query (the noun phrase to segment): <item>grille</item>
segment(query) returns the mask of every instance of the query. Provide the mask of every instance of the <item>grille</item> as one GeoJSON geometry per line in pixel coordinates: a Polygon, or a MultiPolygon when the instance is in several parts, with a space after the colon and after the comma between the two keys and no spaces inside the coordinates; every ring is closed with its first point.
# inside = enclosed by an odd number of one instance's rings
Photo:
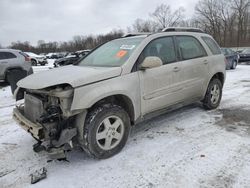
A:
{"type": "Polygon", "coordinates": [[[24,112],[25,117],[29,119],[31,121],[35,123],[40,118],[43,113],[43,105],[42,100],[34,96],[29,94],[25,94],[24,112]]]}

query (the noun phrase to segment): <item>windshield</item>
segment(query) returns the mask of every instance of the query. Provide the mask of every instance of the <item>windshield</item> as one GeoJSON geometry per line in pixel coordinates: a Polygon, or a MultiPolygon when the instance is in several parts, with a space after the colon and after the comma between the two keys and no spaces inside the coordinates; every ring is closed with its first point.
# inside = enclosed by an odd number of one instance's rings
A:
{"type": "Polygon", "coordinates": [[[95,50],[83,59],[79,64],[81,66],[89,66],[110,67],[118,67],[123,65],[128,59],[136,48],[141,42],[145,37],[132,37],[130,38],[123,38],[114,40],[106,43],[101,46],[95,50]]]}
{"type": "Polygon", "coordinates": [[[250,53],[250,49],[246,49],[242,51],[243,54],[247,54],[250,53]]]}

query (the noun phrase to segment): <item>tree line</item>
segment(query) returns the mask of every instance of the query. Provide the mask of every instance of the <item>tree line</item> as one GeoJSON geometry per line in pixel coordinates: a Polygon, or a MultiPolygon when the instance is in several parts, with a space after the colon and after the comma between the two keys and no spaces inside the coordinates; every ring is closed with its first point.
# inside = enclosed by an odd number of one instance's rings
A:
{"type": "Polygon", "coordinates": [[[113,39],[118,38],[128,32],[157,32],[167,27],[195,27],[203,30],[214,37],[219,44],[224,47],[239,47],[250,46],[250,0],[201,0],[196,4],[194,16],[189,19],[185,19],[185,10],[182,6],[174,10],[168,4],[162,4],[156,7],[156,9],[151,13],[149,13],[149,19],[143,19],[139,18],[135,20],[133,24],[125,30],[113,30],[107,34],[83,36],[74,36],[72,40],[63,42],[46,42],[43,40],[39,40],[36,46],[32,46],[28,41],[24,42],[17,41],[12,43],[8,48],[18,49],[25,51],[31,51],[37,53],[62,52],[63,51],[71,52],[86,49],[92,49],[101,44],[113,39]]]}

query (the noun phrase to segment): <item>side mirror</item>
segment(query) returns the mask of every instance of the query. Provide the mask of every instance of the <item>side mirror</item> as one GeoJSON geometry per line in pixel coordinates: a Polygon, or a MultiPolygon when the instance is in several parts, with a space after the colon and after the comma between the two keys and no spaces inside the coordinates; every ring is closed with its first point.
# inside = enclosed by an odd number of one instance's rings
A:
{"type": "Polygon", "coordinates": [[[140,69],[143,70],[149,69],[162,66],[163,64],[162,60],[158,57],[154,56],[148,56],[150,57],[146,57],[140,66],[140,69]]]}

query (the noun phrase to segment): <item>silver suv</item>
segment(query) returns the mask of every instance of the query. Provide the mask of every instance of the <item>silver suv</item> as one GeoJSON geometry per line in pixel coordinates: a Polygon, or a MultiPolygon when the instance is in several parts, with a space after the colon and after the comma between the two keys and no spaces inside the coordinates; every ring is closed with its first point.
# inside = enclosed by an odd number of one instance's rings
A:
{"type": "Polygon", "coordinates": [[[223,84],[225,80],[225,59],[219,47],[212,37],[197,29],[171,28],[159,33],[131,34],[104,44],[94,50],[80,61],[78,65],[71,65],[33,75],[21,80],[18,84],[21,95],[17,99],[25,98],[24,103],[14,108],[14,117],[20,125],[32,135],[39,142],[34,146],[34,150],[46,149],[51,154],[57,154],[58,158],[64,156],[64,151],[79,146],[89,154],[100,159],[111,157],[119,152],[124,146],[128,138],[131,126],[150,117],[164,112],[171,107],[182,104],[187,104],[199,101],[203,104],[204,108],[209,110],[217,108],[221,101],[223,84]]]}
{"type": "Polygon", "coordinates": [[[6,81],[7,83],[7,73],[13,70],[23,70],[27,72],[29,74],[33,72],[32,70],[31,63],[30,59],[27,56],[27,55],[22,52],[18,50],[8,49],[0,49],[0,80],[2,81],[6,81]]]}

